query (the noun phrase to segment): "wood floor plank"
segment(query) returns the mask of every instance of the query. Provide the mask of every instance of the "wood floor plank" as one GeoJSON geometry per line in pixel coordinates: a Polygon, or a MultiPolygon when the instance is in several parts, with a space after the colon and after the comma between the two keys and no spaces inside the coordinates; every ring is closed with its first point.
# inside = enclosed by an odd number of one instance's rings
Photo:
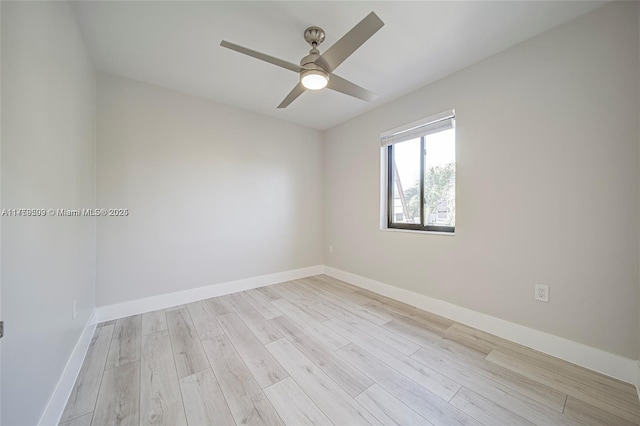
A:
{"type": "Polygon", "coordinates": [[[424,347],[436,347],[444,351],[450,352],[452,355],[465,360],[472,359],[483,360],[487,354],[454,341],[442,338],[440,334],[431,330],[420,323],[408,318],[404,318],[391,321],[382,327],[424,347]]]}
{"type": "Polygon", "coordinates": [[[103,322],[97,324],[96,327],[97,328],[98,328],[110,325],[115,325],[116,321],[117,320],[111,320],[103,322]]]}
{"type": "Polygon", "coordinates": [[[395,371],[370,354],[353,344],[344,347],[335,352],[367,375],[379,385],[430,422],[435,425],[473,425],[480,426],[479,422],[459,410],[418,384],[395,371]]]}
{"type": "Polygon", "coordinates": [[[105,369],[110,369],[140,360],[141,330],[141,315],[136,315],[116,320],[115,326],[105,369]]]}
{"type": "Polygon", "coordinates": [[[325,274],[322,274],[311,277],[312,278],[321,281],[333,287],[343,291],[357,292],[361,288],[354,285],[350,284],[346,282],[332,277],[325,274]]]}
{"type": "Polygon", "coordinates": [[[340,300],[358,305],[363,305],[371,302],[371,299],[355,291],[353,291],[334,285],[322,280],[316,279],[316,277],[310,277],[301,280],[307,283],[317,289],[322,294],[328,295],[340,298],[340,300]]]}
{"type": "Polygon", "coordinates": [[[362,304],[350,303],[331,293],[325,293],[320,296],[325,300],[324,304],[328,304],[348,314],[351,313],[377,325],[381,325],[393,319],[391,316],[383,312],[370,309],[366,304],[362,304]]]}
{"type": "Polygon", "coordinates": [[[582,367],[527,348],[527,353],[513,353],[513,355],[533,364],[536,364],[551,372],[570,379],[582,384],[582,385],[596,387],[605,391],[613,397],[625,400],[636,404],[640,404],[638,397],[637,391],[634,386],[619,381],[596,372],[590,371],[582,367]]]}
{"type": "Polygon", "coordinates": [[[290,288],[289,283],[282,283],[272,287],[271,291],[276,294],[279,295],[279,299],[283,298],[289,300],[289,301],[304,300],[306,299],[306,296],[290,288]]]}
{"type": "Polygon", "coordinates": [[[366,334],[362,333],[340,320],[333,319],[325,322],[326,325],[349,341],[358,346],[377,358],[389,367],[427,389],[445,401],[449,401],[461,387],[460,384],[419,362],[399,352],[382,342],[366,334]]]}
{"type": "Polygon", "coordinates": [[[225,296],[212,298],[205,300],[211,311],[217,316],[223,315],[235,312],[235,311],[228,301],[228,299],[225,296]]]}
{"type": "Polygon", "coordinates": [[[185,305],[189,313],[197,333],[201,340],[207,339],[223,333],[223,331],[216,318],[216,316],[210,309],[208,304],[203,301],[199,301],[191,303],[185,305]]]}
{"type": "Polygon", "coordinates": [[[369,322],[354,314],[341,314],[336,318],[340,319],[350,326],[359,331],[384,342],[385,343],[396,350],[406,355],[410,355],[417,351],[421,346],[417,344],[397,333],[392,331],[387,328],[369,322]]]}
{"type": "Polygon", "coordinates": [[[356,293],[358,288],[342,281],[337,280],[325,275],[314,275],[316,276],[305,277],[296,281],[305,282],[323,291],[329,291],[338,294],[352,293],[356,293]]]}
{"type": "Polygon", "coordinates": [[[331,330],[321,323],[317,321],[292,303],[285,299],[280,299],[272,302],[276,307],[294,323],[305,330],[308,333],[324,344],[333,351],[350,343],[345,339],[331,330]]]}
{"type": "Polygon", "coordinates": [[[579,366],[507,340],[461,324],[455,324],[450,329],[462,335],[469,335],[486,342],[500,352],[508,354],[544,369],[554,374],[568,378],[573,381],[587,386],[596,387],[617,398],[623,399],[636,404],[640,404],[635,387],[631,385],[579,366]]]}
{"type": "Polygon", "coordinates": [[[339,357],[320,342],[308,334],[292,322],[287,318],[283,316],[271,321],[277,325],[285,337],[291,342],[306,356],[341,387],[353,398],[371,386],[374,383],[370,379],[339,357]]]}
{"type": "Polygon", "coordinates": [[[375,384],[358,396],[356,400],[378,419],[383,425],[427,425],[431,423],[410,408],[378,385],[375,384]]]}
{"type": "Polygon", "coordinates": [[[397,302],[393,305],[377,301],[366,303],[366,307],[374,311],[385,314],[392,319],[401,320],[408,319],[419,323],[423,326],[436,333],[442,335],[449,328],[450,321],[429,313],[420,310],[397,302]]]}
{"type": "Polygon", "coordinates": [[[253,376],[246,367],[241,358],[226,335],[222,335],[203,341],[205,351],[233,416],[237,424],[256,425],[280,425],[284,424],[279,416],[270,403],[253,376]]]}
{"type": "Polygon", "coordinates": [[[124,365],[113,368],[104,372],[96,405],[91,425],[139,425],[140,421],[139,397],[140,377],[140,361],[135,361],[124,365]]]}
{"type": "Polygon", "coordinates": [[[284,367],[293,379],[324,413],[331,421],[339,425],[359,425],[380,424],[378,421],[312,362],[299,351],[295,347],[292,343],[284,339],[265,345],[268,349],[284,367]]]}
{"type": "Polygon", "coordinates": [[[72,419],[64,423],[59,423],[59,426],[89,426],[91,423],[93,412],[81,416],[73,419],[72,419]]]}
{"type": "Polygon", "coordinates": [[[321,298],[317,298],[312,301],[304,301],[307,305],[303,305],[303,302],[297,304],[303,309],[309,309],[313,311],[318,314],[322,315],[325,319],[322,320],[318,319],[318,321],[322,322],[328,319],[339,317],[344,315],[344,311],[321,298]]]}
{"type": "Polygon", "coordinates": [[[532,423],[487,399],[463,387],[450,402],[454,406],[473,417],[480,422],[486,425],[505,426],[532,426],[532,423]]]}
{"type": "Polygon", "coordinates": [[[407,318],[400,320],[394,320],[383,327],[399,334],[423,346],[440,357],[457,362],[488,378],[493,380],[501,385],[503,389],[511,389],[551,408],[559,413],[563,411],[566,394],[543,385],[535,381],[510,371],[485,360],[486,355],[460,343],[446,339],[424,327],[419,323],[407,318]]]}
{"type": "Polygon", "coordinates": [[[177,311],[178,310],[185,309],[185,305],[183,304],[179,305],[176,305],[165,309],[165,312],[177,311]]]}
{"type": "Polygon", "coordinates": [[[114,329],[114,325],[109,325],[96,329],[89,346],[82,366],[68,400],[64,411],[61,417],[61,422],[66,422],[70,420],[84,415],[93,412],[98,394],[101,381],[114,329]]]}
{"type": "Polygon", "coordinates": [[[275,286],[271,285],[272,286],[268,286],[256,288],[257,291],[263,294],[271,301],[277,300],[281,298],[281,297],[278,293],[273,290],[275,286]]]}
{"type": "Polygon", "coordinates": [[[170,339],[168,330],[165,330],[143,336],[141,347],[141,359],[173,358],[170,339]]]}
{"type": "Polygon", "coordinates": [[[388,297],[363,288],[358,288],[357,292],[364,295],[368,297],[373,301],[392,302],[396,302],[396,301],[388,297]]]}
{"type": "Polygon", "coordinates": [[[198,336],[187,309],[183,308],[166,312],[167,320],[178,377],[182,378],[206,369],[210,367],[198,336]]]}
{"type": "Polygon", "coordinates": [[[251,304],[239,294],[229,296],[229,301],[237,313],[248,327],[258,339],[261,343],[266,344],[280,339],[283,337],[273,325],[255,310],[251,304]]]}
{"type": "Polygon", "coordinates": [[[140,425],[160,425],[175,426],[186,425],[186,418],[176,369],[171,347],[171,342],[168,330],[158,332],[144,336],[142,340],[140,384],[140,425]]]}
{"type": "Polygon", "coordinates": [[[304,296],[304,298],[295,300],[289,299],[289,301],[303,310],[315,319],[321,322],[341,314],[344,311],[326,302],[326,299],[322,297],[322,292],[315,287],[310,285],[303,280],[297,280],[295,283],[295,288],[297,289],[298,293],[304,296]]]}
{"type": "Polygon", "coordinates": [[[295,382],[294,380],[289,377],[263,390],[270,401],[285,423],[289,425],[333,425],[317,406],[313,402],[295,382]]]}
{"type": "Polygon", "coordinates": [[[142,314],[142,334],[143,336],[161,331],[168,329],[166,318],[166,314],[164,310],[159,310],[155,311],[149,312],[142,314]]]}
{"type": "Polygon", "coordinates": [[[474,333],[469,333],[467,330],[471,328],[465,327],[459,327],[461,324],[454,324],[446,330],[444,334],[445,337],[460,344],[473,348],[488,355],[491,351],[500,347],[500,346],[495,343],[483,338],[483,337],[474,333]]]}
{"type": "Polygon", "coordinates": [[[293,281],[290,281],[280,284],[273,289],[280,291],[278,292],[284,297],[286,297],[291,300],[306,300],[310,299],[310,295],[307,289],[302,286],[302,280],[297,280],[293,281]],[[284,292],[281,290],[286,290],[284,292]]]}
{"type": "Polygon", "coordinates": [[[631,422],[640,423],[640,404],[633,403],[626,400],[619,399],[602,389],[595,386],[586,386],[581,383],[567,377],[555,375],[547,370],[538,366],[522,360],[511,355],[505,354],[499,351],[494,350],[487,356],[487,360],[536,381],[581,400],[610,413],[623,418],[631,422]]]}
{"type": "Polygon", "coordinates": [[[333,317],[336,313],[339,313],[339,311],[330,310],[325,306],[310,299],[286,299],[291,303],[303,311],[308,315],[319,322],[322,322],[333,317]]]}
{"type": "Polygon", "coordinates": [[[393,313],[410,318],[425,325],[435,327],[441,330],[445,330],[457,322],[452,320],[398,301],[381,296],[375,299],[375,301],[366,305],[369,306],[374,306],[387,312],[388,314],[393,313]]]}
{"type": "Polygon", "coordinates": [[[535,352],[534,350],[499,337],[465,325],[456,323],[451,326],[447,331],[447,334],[452,333],[469,338],[472,338],[484,344],[487,348],[491,350],[499,348],[505,348],[525,354],[526,353],[531,353],[535,352]]]}
{"type": "Polygon", "coordinates": [[[244,361],[247,367],[261,387],[264,388],[276,383],[288,376],[286,372],[282,367],[265,348],[243,321],[237,313],[231,313],[218,317],[224,331],[244,361]]]}
{"type": "MultiPolygon", "coordinates": [[[[328,306],[321,303],[313,302],[306,300],[300,300],[296,301],[291,301],[291,302],[317,321],[321,323],[329,319],[334,317],[336,314],[333,309],[328,309],[328,306]]],[[[338,311],[337,315],[339,315],[341,311],[338,311]]]]}
{"type": "Polygon", "coordinates": [[[303,279],[299,279],[294,281],[288,282],[283,284],[283,286],[293,291],[303,299],[310,301],[318,299],[320,294],[317,289],[313,286],[309,284],[303,279]]]}
{"type": "Polygon", "coordinates": [[[260,313],[265,319],[269,320],[278,317],[282,315],[282,313],[270,303],[270,299],[256,289],[250,289],[239,294],[246,299],[250,303],[254,309],[260,313]]]}
{"type": "Polygon", "coordinates": [[[589,426],[613,425],[618,426],[631,426],[639,424],[637,423],[631,422],[615,415],[579,400],[571,396],[567,398],[564,414],[589,426]]]}
{"type": "Polygon", "coordinates": [[[187,420],[190,425],[197,425],[201,426],[208,425],[233,425],[235,421],[228,406],[221,389],[215,376],[210,368],[180,379],[180,385],[186,413],[187,420]]]}
{"type": "Polygon", "coordinates": [[[392,320],[392,317],[375,311],[371,309],[366,305],[359,305],[351,303],[346,303],[339,300],[335,300],[325,296],[323,296],[324,301],[321,304],[325,306],[329,305],[338,310],[340,315],[346,315],[353,314],[362,318],[365,320],[377,325],[382,325],[392,320]]]}
{"type": "Polygon", "coordinates": [[[538,402],[558,412],[563,411],[567,395],[557,390],[542,384],[536,381],[485,360],[468,362],[468,366],[483,375],[502,385],[507,389],[515,390],[519,394],[538,402]]]}
{"type": "Polygon", "coordinates": [[[467,326],[462,324],[455,324],[451,326],[450,330],[456,330],[460,333],[474,336],[493,345],[500,348],[501,352],[507,353],[515,356],[546,369],[556,374],[567,377],[585,384],[597,384],[597,387],[602,387],[615,396],[633,402],[638,402],[637,392],[635,386],[607,376],[602,374],[551,356],[516,343],[467,326]]]}
{"type": "Polygon", "coordinates": [[[635,405],[638,401],[635,390],[633,387],[616,380],[588,370],[523,346],[461,324],[453,324],[446,332],[446,337],[467,345],[475,347],[489,354],[492,350],[497,349],[504,353],[506,353],[550,371],[554,375],[569,378],[573,383],[581,381],[586,384],[591,383],[596,385],[604,391],[623,398],[635,405]],[[611,386],[619,388],[614,390],[611,386]],[[627,394],[623,396],[620,392],[627,394]]]}
{"type": "Polygon", "coordinates": [[[562,424],[571,424],[578,425],[579,423],[546,406],[523,395],[516,391],[477,372],[473,368],[444,357],[437,353],[433,352],[428,348],[422,348],[411,357],[438,370],[443,374],[451,378],[470,390],[509,410],[519,416],[535,424],[551,425],[562,424]]]}

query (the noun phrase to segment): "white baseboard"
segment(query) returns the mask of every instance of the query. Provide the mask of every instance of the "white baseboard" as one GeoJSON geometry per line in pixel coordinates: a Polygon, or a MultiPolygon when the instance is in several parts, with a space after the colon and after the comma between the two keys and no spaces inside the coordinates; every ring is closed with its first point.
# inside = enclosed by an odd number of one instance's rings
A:
{"type": "Polygon", "coordinates": [[[102,322],[161,309],[210,298],[293,280],[315,275],[322,274],[324,270],[323,264],[310,267],[254,277],[228,282],[220,283],[202,287],[129,301],[97,308],[97,322],[102,322]]]}
{"type": "Polygon", "coordinates": [[[324,273],[332,277],[450,319],[534,349],[553,356],[637,386],[640,394],[640,365],[637,361],[563,338],[481,313],[446,302],[331,267],[325,266],[324,273]]]}
{"type": "Polygon", "coordinates": [[[74,348],[55,389],[40,419],[38,424],[42,426],[57,425],[61,418],[67,402],[81,368],[96,327],[96,310],[94,309],[81,334],[74,348]]]}

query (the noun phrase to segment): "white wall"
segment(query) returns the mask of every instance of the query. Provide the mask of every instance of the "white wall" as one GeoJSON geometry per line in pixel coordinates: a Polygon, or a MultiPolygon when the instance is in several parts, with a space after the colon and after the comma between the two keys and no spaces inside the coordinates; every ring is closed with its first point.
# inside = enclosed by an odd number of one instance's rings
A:
{"type": "Polygon", "coordinates": [[[638,359],[638,294],[639,176],[638,153],[639,77],[637,5],[623,2],[611,4],[514,47],[326,132],[325,169],[325,264],[634,359],[638,359]],[[455,237],[379,231],[380,132],[452,108],[457,110],[457,216],[455,237]],[[550,284],[551,303],[545,304],[532,299],[535,282],[550,284]],[[331,255],[327,245],[335,247],[331,255]]]}
{"type": "MultiPolygon", "coordinates": [[[[2,135],[1,194],[3,208],[79,208],[95,206],[95,77],[71,5],[65,2],[1,2],[2,78],[2,135]]],[[[37,423],[61,376],[66,363],[95,305],[95,219],[72,217],[2,217],[2,311],[6,333],[2,341],[2,425],[32,425],[37,423]],[[72,305],[75,298],[78,302],[78,315],[72,321],[72,305]]]]}
{"type": "Polygon", "coordinates": [[[97,226],[97,281],[96,304],[100,306],[255,276],[322,264],[323,211],[322,156],[321,133],[317,131],[124,78],[98,74],[97,181],[98,206],[108,208],[128,208],[131,214],[125,218],[99,218],[97,226]]]}

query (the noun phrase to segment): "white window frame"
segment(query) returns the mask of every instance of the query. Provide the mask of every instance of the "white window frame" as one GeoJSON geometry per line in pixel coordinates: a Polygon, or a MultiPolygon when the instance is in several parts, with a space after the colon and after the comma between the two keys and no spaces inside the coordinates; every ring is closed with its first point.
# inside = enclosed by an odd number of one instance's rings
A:
{"type": "Polygon", "coordinates": [[[388,153],[390,145],[414,139],[451,128],[455,128],[455,109],[451,109],[386,131],[380,134],[381,155],[380,168],[380,229],[386,231],[423,233],[446,235],[455,235],[455,227],[446,227],[453,229],[444,231],[437,226],[430,226],[422,225],[418,227],[390,227],[389,214],[389,158],[388,153]]]}

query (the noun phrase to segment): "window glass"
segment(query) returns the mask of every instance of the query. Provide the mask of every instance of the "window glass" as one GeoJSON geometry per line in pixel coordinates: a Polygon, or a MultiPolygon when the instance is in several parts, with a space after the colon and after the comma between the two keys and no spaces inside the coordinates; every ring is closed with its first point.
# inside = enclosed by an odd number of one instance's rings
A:
{"type": "Polygon", "coordinates": [[[456,165],[455,130],[455,116],[452,110],[420,122],[409,124],[398,130],[387,132],[381,135],[382,152],[386,157],[386,174],[384,183],[386,190],[386,223],[388,228],[396,228],[429,231],[454,232],[456,221],[456,165]]]}
{"type": "Polygon", "coordinates": [[[425,171],[424,180],[425,202],[425,221],[427,225],[455,226],[455,129],[451,129],[425,136],[425,171]]]}
{"type": "Polygon", "coordinates": [[[391,178],[393,182],[392,191],[393,196],[392,211],[393,222],[398,223],[421,223],[420,208],[421,203],[420,196],[420,186],[421,174],[420,153],[421,143],[420,138],[400,143],[394,149],[392,169],[393,169],[391,178]]]}

